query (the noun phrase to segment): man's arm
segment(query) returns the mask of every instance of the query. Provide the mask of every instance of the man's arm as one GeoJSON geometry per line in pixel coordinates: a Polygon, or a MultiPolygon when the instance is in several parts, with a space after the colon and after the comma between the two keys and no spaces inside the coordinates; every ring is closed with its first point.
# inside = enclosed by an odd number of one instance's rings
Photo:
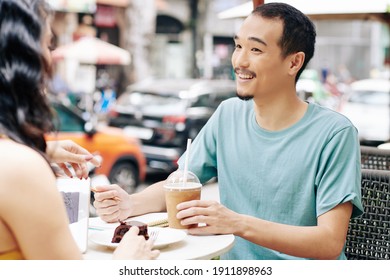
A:
{"type": "Polygon", "coordinates": [[[101,219],[107,222],[116,222],[119,220],[127,219],[128,217],[140,215],[147,213],[164,211],[166,210],[164,189],[163,188],[164,181],[153,184],[139,193],[129,195],[121,188],[117,185],[101,186],[97,186],[92,190],[95,192],[94,197],[95,198],[94,205],[97,213],[101,219]]]}
{"type": "Polygon", "coordinates": [[[162,181],[155,183],[150,186],[142,191],[134,194],[130,196],[131,201],[132,209],[129,216],[136,216],[147,213],[155,212],[159,212],[166,211],[165,194],[163,186],[166,181],[162,181]]]}
{"type": "Polygon", "coordinates": [[[318,226],[295,226],[271,222],[250,216],[239,214],[228,209],[219,203],[207,201],[190,201],[179,205],[180,212],[178,213],[178,217],[183,219],[182,224],[189,224],[204,223],[208,226],[203,227],[191,228],[187,231],[191,234],[234,234],[261,246],[287,254],[303,258],[324,259],[334,259],[339,256],[345,243],[348,226],[352,211],[352,204],[348,202],[339,205],[318,217],[318,226]]]}
{"type": "Polygon", "coordinates": [[[331,210],[318,217],[318,225],[305,227],[301,226],[293,226],[273,223],[251,217],[247,217],[243,219],[243,226],[239,227],[238,231],[238,235],[250,241],[271,249],[282,252],[286,254],[305,258],[322,259],[335,259],[340,255],[345,243],[348,226],[352,211],[352,204],[348,202],[337,206],[331,210]]]}

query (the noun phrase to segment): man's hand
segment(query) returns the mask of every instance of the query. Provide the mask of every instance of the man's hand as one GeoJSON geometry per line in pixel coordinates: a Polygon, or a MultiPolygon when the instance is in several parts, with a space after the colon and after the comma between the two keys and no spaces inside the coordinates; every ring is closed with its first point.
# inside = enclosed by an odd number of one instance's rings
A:
{"type": "Polygon", "coordinates": [[[95,199],[93,204],[96,209],[96,213],[98,214],[101,219],[107,222],[118,222],[118,220],[124,220],[130,216],[130,208],[131,204],[129,195],[119,186],[115,184],[105,186],[97,186],[92,189],[95,199]]]}
{"type": "Polygon", "coordinates": [[[205,225],[188,229],[188,233],[193,234],[234,234],[237,229],[237,225],[240,221],[240,214],[237,213],[227,208],[221,204],[215,201],[196,200],[180,203],[177,207],[178,211],[177,217],[183,225],[199,224],[203,224],[205,225]]]}

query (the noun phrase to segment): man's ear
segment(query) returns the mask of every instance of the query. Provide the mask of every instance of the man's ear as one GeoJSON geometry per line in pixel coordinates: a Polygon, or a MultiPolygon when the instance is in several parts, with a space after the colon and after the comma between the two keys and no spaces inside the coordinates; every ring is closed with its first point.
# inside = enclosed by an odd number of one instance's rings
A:
{"type": "Polygon", "coordinates": [[[290,55],[289,64],[289,74],[292,75],[296,75],[303,65],[305,57],[305,53],[303,52],[297,52],[297,53],[290,55]]]}

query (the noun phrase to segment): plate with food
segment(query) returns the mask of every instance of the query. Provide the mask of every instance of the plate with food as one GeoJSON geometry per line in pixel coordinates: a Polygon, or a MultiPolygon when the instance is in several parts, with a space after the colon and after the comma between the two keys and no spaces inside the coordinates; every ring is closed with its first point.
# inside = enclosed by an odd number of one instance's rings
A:
{"type": "MultiPolygon", "coordinates": [[[[157,249],[162,248],[167,246],[181,241],[185,239],[187,235],[187,232],[183,230],[169,228],[153,227],[143,228],[142,225],[137,225],[140,229],[140,234],[148,237],[155,235],[156,237],[154,243],[153,248],[157,249]]],[[[121,237],[124,233],[126,225],[121,223],[117,228],[113,229],[97,230],[90,234],[89,239],[93,242],[97,244],[106,246],[112,248],[116,248],[118,245],[121,237]]]]}

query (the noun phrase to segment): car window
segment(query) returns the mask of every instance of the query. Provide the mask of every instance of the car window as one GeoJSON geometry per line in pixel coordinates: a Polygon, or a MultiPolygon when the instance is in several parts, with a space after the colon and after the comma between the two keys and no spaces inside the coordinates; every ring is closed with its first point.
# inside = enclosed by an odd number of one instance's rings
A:
{"type": "Polygon", "coordinates": [[[84,122],[79,118],[75,115],[74,115],[70,112],[59,106],[55,106],[56,111],[59,119],[60,125],[60,126],[56,128],[60,131],[69,132],[83,132],[84,130],[84,122]]]}
{"type": "Polygon", "coordinates": [[[353,103],[357,103],[373,105],[384,105],[384,104],[388,105],[390,100],[388,92],[374,91],[353,91],[351,95],[349,101],[353,103]]]}
{"type": "Polygon", "coordinates": [[[236,96],[236,92],[234,91],[230,92],[228,92],[220,94],[216,94],[214,97],[212,104],[213,107],[216,108],[218,107],[221,102],[229,98],[234,97],[236,96]]]}
{"type": "Polygon", "coordinates": [[[193,104],[191,107],[204,107],[216,109],[222,101],[235,96],[237,94],[236,93],[232,91],[233,92],[219,92],[209,93],[198,96],[198,98],[193,104]]]}
{"type": "Polygon", "coordinates": [[[147,113],[148,112],[163,112],[161,111],[172,112],[182,111],[186,108],[187,101],[175,96],[167,95],[160,95],[142,92],[133,92],[123,97],[118,100],[117,104],[121,106],[133,106],[138,108],[142,108],[143,112],[147,113]]]}
{"type": "Polygon", "coordinates": [[[210,95],[208,94],[203,94],[198,96],[196,101],[193,103],[191,107],[210,107],[210,95]]]}
{"type": "Polygon", "coordinates": [[[131,104],[136,105],[170,105],[180,103],[180,98],[172,96],[151,94],[139,92],[133,92],[130,96],[129,101],[131,104]]]}

